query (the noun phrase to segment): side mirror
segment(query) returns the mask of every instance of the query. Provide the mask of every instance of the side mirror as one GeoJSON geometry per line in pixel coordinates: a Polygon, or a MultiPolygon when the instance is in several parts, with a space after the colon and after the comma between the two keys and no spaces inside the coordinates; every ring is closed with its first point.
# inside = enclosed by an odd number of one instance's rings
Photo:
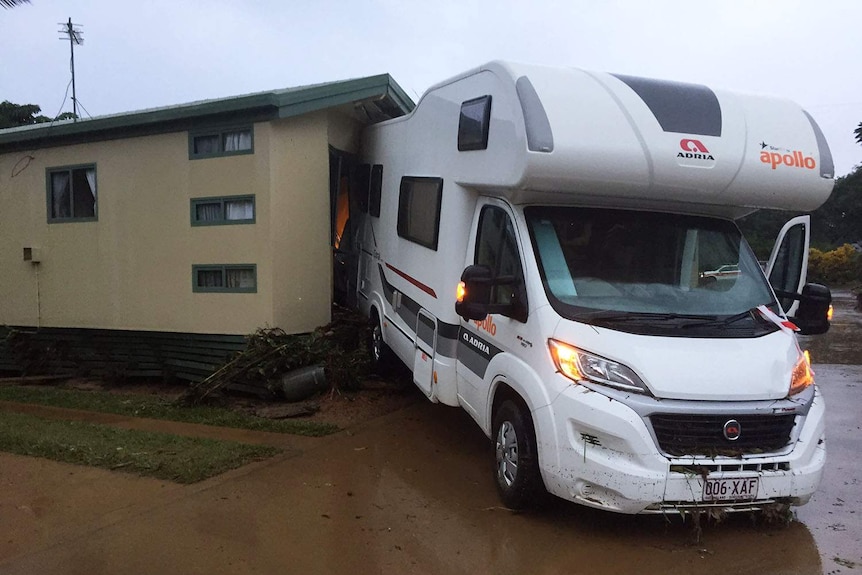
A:
{"type": "Polygon", "coordinates": [[[470,265],[463,271],[458,289],[458,295],[455,306],[456,313],[466,320],[472,320],[481,321],[489,314],[491,291],[493,284],[491,271],[488,267],[479,265],[470,265]]]}
{"type": "Polygon", "coordinates": [[[800,335],[816,335],[826,333],[830,328],[829,315],[829,310],[832,300],[831,293],[828,287],[818,284],[809,283],[805,285],[799,298],[799,304],[796,316],[790,318],[800,329],[800,335]]]}

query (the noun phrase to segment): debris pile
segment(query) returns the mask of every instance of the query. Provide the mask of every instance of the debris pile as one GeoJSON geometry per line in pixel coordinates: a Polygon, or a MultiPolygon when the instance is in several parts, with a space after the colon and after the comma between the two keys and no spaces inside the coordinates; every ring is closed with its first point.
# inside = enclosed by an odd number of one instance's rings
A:
{"type": "Polygon", "coordinates": [[[289,335],[279,328],[261,328],[247,336],[246,348],[235,354],[224,364],[203,380],[193,385],[180,401],[187,404],[200,404],[227,389],[246,392],[273,399],[286,396],[292,400],[303,394],[285,386],[298,385],[309,390],[308,395],[321,391],[320,387],[324,381],[319,370],[309,369],[297,372],[301,368],[322,367],[328,389],[334,392],[357,389],[360,382],[368,372],[369,360],[366,345],[368,334],[367,319],[352,311],[339,307],[333,307],[333,322],[309,334],[289,335]]]}

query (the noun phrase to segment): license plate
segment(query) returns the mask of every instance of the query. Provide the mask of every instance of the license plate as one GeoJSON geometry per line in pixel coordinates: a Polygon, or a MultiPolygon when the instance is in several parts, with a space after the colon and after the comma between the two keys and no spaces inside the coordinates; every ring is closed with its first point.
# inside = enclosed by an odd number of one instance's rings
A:
{"type": "Polygon", "coordinates": [[[746,478],[736,478],[704,479],[703,492],[702,497],[703,501],[729,500],[752,500],[756,498],[758,489],[759,481],[759,477],[750,477],[746,478]]]}

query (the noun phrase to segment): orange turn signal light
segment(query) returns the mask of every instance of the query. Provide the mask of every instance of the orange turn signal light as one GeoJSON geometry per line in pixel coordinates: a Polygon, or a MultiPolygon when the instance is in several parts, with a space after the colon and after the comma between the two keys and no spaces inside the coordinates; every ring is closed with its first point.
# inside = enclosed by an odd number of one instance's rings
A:
{"type": "Polygon", "coordinates": [[[793,395],[800,392],[814,383],[814,373],[811,367],[810,355],[807,349],[800,356],[796,364],[793,369],[790,388],[788,395],[793,395]]]}
{"type": "Polygon", "coordinates": [[[827,319],[828,321],[832,321],[834,312],[834,307],[830,304],[827,311],[827,319]]]}
{"type": "Polygon", "coordinates": [[[557,340],[549,339],[548,343],[551,355],[557,369],[561,373],[574,381],[580,381],[583,377],[578,365],[578,351],[573,347],[557,340]]]}
{"type": "Polygon", "coordinates": [[[467,291],[465,282],[461,281],[458,285],[456,289],[456,298],[457,302],[462,303],[467,291]]]}

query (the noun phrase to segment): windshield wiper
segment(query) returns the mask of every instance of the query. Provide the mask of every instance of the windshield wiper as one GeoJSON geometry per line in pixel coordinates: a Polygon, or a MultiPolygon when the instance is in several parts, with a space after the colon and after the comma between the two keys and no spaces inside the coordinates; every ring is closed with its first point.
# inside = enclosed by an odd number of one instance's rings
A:
{"type": "Polygon", "coordinates": [[[582,316],[582,320],[588,323],[616,323],[660,321],[674,321],[681,320],[679,327],[683,329],[703,327],[725,327],[750,317],[756,321],[760,316],[755,306],[745,311],[725,317],[712,314],[690,314],[646,312],[626,312],[618,311],[600,312],[590,315],[582,316]]]}
{"type": "Polygon", "coordinates": [[[714,317],[710,320],[697,323],[691,323],[680,326],[684,328],[693,327],[715,326],[722,327],[732,324],[744,319],[749,318],[753,319],[756,321],[762,317],[755,306],[745,311],[722,318],[714,317]]]}
{"type": "Polygon", "coordinates": [[[708,315],[669,313],[647,312],[600,312],[590,315],[583,316],[580,318],[588,323],[597,322],[617,323],[628,322],[648,321],[652,320],[663,321],[686,320],[692,320],[700,322],[713,322],[717,319],[715,315],[708,315]]]}
{"type": "Polygon", "coordinates": [[[681,326],[682,328],[701,327],[712,326],[721,327],[726,326],[746,318],[751,317],[752,311],[755,311],[755,308],[720,319],[715,316],[707,320],[685,324],[681,326]]]}

